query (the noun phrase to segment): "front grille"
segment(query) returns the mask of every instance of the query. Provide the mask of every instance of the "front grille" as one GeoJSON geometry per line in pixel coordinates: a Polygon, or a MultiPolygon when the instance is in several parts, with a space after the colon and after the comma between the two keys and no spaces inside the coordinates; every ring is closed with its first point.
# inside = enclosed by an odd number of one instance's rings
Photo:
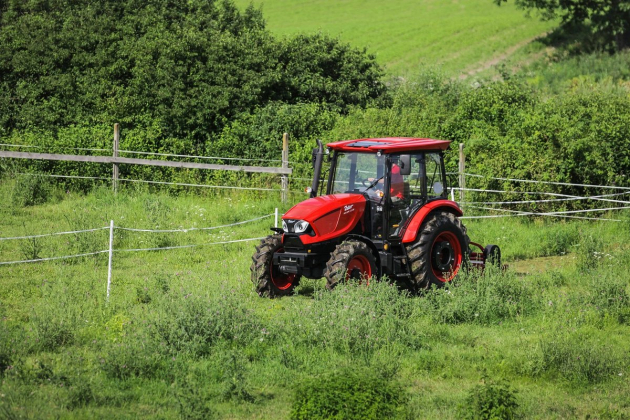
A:
{"type": "Polygon", "coordinates": [[[304,246],[299,237],[288,234],[285,234],[284,237],[283,245],[284,245],[285,252],[291,252],[302,251],[304,250],[304,246]]]}

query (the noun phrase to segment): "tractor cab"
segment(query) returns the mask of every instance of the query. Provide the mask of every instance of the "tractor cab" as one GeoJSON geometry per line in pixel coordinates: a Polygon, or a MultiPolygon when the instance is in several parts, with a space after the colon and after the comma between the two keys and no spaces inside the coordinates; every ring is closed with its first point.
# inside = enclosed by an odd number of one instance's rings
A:
{"type": "MultiPolygon", "coordinates": [[[[309,199],[295,205],[282,216],[283,228],[261,241],[253,257],[252,278],[260,295],[276,296],[290,294],[301,278],[326,278],[328,288],[332,289],[339,283],[353,278],[362,281],[386,276],[403,287],[413,290],[428,288],[432,283],[439,286],[452,280],[471,254],[483,264],[486,258],[482,253],[469,253],[470,241],[459,218],[463,213],[456,203],[448,199],[443,154],[451,142],[440,140],[413,138],[379,138],[334,142],[327,145],[330,166],[325,188],[321,178],[324,150],[320,141],[313,154],[314,176],[309,199]]],[[[494,259],[500,258],[500,250],[494,245],[494,259]]]]}
{"type": "Polygon", "coordinates": [[[371,216],[366,232],[372,239],[392,238],[400,238],[404,231],[405,224],[413,214],[427,202],[440,199],[446,199],[446,180],[441,151],[386,154],[382,153],[366,152],[360,149],[365,142],[355,142],[358,151],[334,151],[331,161],[331,174],[327,188],[327,195],[346,193],[363,195],[366,200],[366,210],[371,216]]]}

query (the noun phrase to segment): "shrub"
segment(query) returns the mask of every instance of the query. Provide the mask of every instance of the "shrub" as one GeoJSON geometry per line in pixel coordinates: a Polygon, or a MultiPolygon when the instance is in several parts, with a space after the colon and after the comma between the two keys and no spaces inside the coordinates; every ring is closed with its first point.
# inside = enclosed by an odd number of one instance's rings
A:
{"type": "Polygon", "coordinates": [[[456,324],[467,322],[483,324],[491,324],[507,319],[512,319],[532,311],[535,306],[535,298],[530,288],[512,272],[503,273],[495,271],[490,266],[484,274],[472,272],[457,279],[456,283],[450,284],[443,288],[430,290],[426,295],[426,302],[421,303],[430,306],[432,318],[436,321],[456,324]]]}
{"type": "Polygon", "coordinates": [[[221,366],[221,380],[222,386],[219,398],[224,401],[244,401],[251,402],[255,400],[249,389],[245,375],[245,368],[246,362],[241,354],[235,351],[220,352],[221,366]]]}
{"type": "Polygon", "coordinates": [[[141,333],[136,333],[128,336],[120,341],[110,342],[104,347],[101,359],[101,369],[110,377],[124,380],[135,377],[148,378],[153,378],[160,377],[163,373],[166,366],[165,352],[165,348],[154,341],[146,335],[141,333]]]}
{"type": "Polygon", "coordinates": [[[342,420],[358,419],[362,420],[392,418],[401,418],[404,414],[404,408],[408,398],[401,386],[365,370],[347,369],[336,372],[330,373],[304,381],[296,390],[290,416],[292,420],[303,420],[333,419],[342,420]]]}
{"type": "Polygon", "coordinates": [[[204,386],[204,383],[193,375],[189,375],[180,378],[173,384],[174,388],[174,395],[177,401],[177,406],[181,419],[198,420],[211,420],[219,417],[209,402],[210,396],[204,386]]]}
{"type": "Polygon", "coordinates": [[[471,389],[463,405],[459,407],[458,414],[458,418],[468,420],[508,420],[517,418],[517,411],[519,406],[516,396],[516,391],[505,381],[495,382],[484,376],[482,379],[482,384],[476,386],[471,389]]]}
{"type": "Polygon", "coordinates": [[[603,242],[598,236],[589,234],[582,236],[580,242],[576,245],[577,267],[579,271],[589,271],[597,267],[600,263],[604,255],[602,252],[603,250],[603,242]]]}
{"type": "Polygon", "coordinates": [[[333,293],[323,291],[317,294],[312,305],[302,310],[291,322],[291,326],[276,327],[281,331],[291,331],[293,342],[307,348],[315,347],[332,349],[352,357],[362,358],[366,361],[378,350],[396,343],[412,348],[420,346],[420,338],[413,332],[408,321],[413,312],[412,301],[405,292],[401,292],[395,285],[384,282],[372,282],[369,287],[353,283],[339,285],[333,293]]]}
{"type": "Polygon", "coordinates": [[[15,182],[11,199],[14,206],[19,207],[31,206],[45,203],[52,197],[52,186],[48,178],[40,175],[25,175],[23,176],[19,176],[15,182]]]}
{"type": "Polygon", "coordinates": [[[261,328],[252,311],[238,294],[233,290],[221,289],[221,292],[206,298],[183,292],[171,291],[154,300],[157,310],[155,316],[154,325],[151,329],[153,337],[160,342],[164,342],[169,352],[173,354],[182,352],[198,356],[210,355],[212,346],[223,340],[235,343],[248,343],[260,335],[261,328]]]}
{"type": "Polygon", "coordinates": [[[535,376],[546,374],[556,374],[570,382],[591,384],[600,382],[618,373],[625,368],[624,358],[618,356],[613,348],[599,344],[593,340],[586,337],[584,333],[569,333],[557,331],[555,333],[544,337],[540,340],[536,348],[529,352],[529,373],[535,376]]]}
{"type": "Polygon", "coordinates": [[[585,303],[594,306],[602,315],[609,315],[615,318],[620,323],[625,323],[630,321],[630,295],[628,292],[628,282],[626,278],[616,273],[607,273],[600,275],[597,274],[590,277],[589,286],[589,291],[584,297],[585,303]]]}

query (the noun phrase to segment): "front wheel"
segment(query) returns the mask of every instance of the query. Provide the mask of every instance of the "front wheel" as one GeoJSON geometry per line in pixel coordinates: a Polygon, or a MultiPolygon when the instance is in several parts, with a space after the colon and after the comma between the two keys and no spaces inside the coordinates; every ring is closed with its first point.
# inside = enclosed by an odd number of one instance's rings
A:
{"type": "Polygon", "coordinates": [[[273,265],[273,254],[284,252],[281,235],[271,235],[262,239],[260,245],[256,247],[256,251],[252,258],[253,262],[250,268],[252,282],[254,283],[257,293],[261,296],[266,296],[270,297],[291,295],[298,284],[300,280],[300,276],[296,274],[288,274],[280,272],[279,267],[273,265]]]}
{"type": "Polygon", "coordinates": [[[326,287],[330,290],[340,283],[353,279],[368,284],[371,277],[377,274],[376,261],[374,256],[369,248],[364,242],[353,240],[349,240],[338,245],[327,263],[324,274],[327,281],[326,287]]]}
{"type": "Polygon", "coordinates": [[[469,239],[466,233],[466,229],[460,220],[453,213],[443,212],[436,212],[428,217],[417,237],[416,241],[408,247],[408,254],[411,265],[413,277],[413,283],[416,289],[428,289],[432,283],[440,287],[453,279],[465,262],[469,252],[469,239]]]}

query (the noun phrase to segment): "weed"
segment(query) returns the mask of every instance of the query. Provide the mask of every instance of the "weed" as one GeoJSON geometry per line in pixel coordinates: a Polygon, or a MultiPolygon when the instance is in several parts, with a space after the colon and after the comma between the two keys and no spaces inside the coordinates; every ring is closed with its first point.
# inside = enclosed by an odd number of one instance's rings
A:
{"type": "Polygon", "coordinates": [[[483,375],[481,384],[477,385],[470,390],[464,404],[459,407],[458,414],[458,418],[466,420],[509,420],[517,418],[517,414],[519,406],[516,396],[516,392],[507,381],[502,381],[496,382],[483,375]]]}
{"type": "MultiPolygon", "coordinates": [[[[43,249],[43,246],[41,238],[35,237],[31,237],[29,238],[21,239],[19,243],[19,248],[22,255],[26,260],[32,260],[41,259],[40,255],[43,249]]],[[[28,233],[28,229],[27,229],[25,224],[23,224],[25,234],[23,236],[35,236],[28,233]]]]}
{"type": "Polygon", "coordinates": [[[603,242],[599,236],[589,234],[581,236],[581,241],[576,245],[577,265],[578,270],[583,271],[588,271],[594,269],[601,263],[604,256],[603,251],[603,242]]]}
{"type": "Polygon", "coordinates": [[[11,199],[12,204],[16,207],[22,207],[33,206],[46,203],[55,195],[54,187],[46,176],[36,174],[28,175],[18,176],[14,184],[11,199]]]}
{"type": "Polygon", "coordinates": [[[219,417],[210,402],[211,397],[205,387],[204,381],[199,379],[194,375],[190,374],[186,376],[182,376],[172,385],[175,398],[177,402],[177,406],[180,418],[194,420],[211,420],[219,417]]]}
{"type": "Polygon", "coordinates": [[[627,290],[628,283],[626,279],[615,273],[606,272],[602,275],[596,275],[590,278],[588,283],[589,291],[584,297],[585,303],[595,308],[601,314],[605,316],[612,316],[621,324],[627,323],[630,319],[630,296],[627,290]]]}
{"type": "Polygon", "coordinates": [[[347,368],[340,371],[328,373],[305,381],[297,387],[290,416],[291,420],[345,419],[343,420],[358,419],[365,420],[370,419],[401,418],[405,415],[404,409],[408,397],[400,385],[366,370],[354,369],[347,368]]]}
{"type": "MultiPolygon", "coordinates": [[[[98,231],[74,233],[71,237],[75,239],[70,244],[73,253],[91,253],[107,249],[108,245],[106,231],[98,231]]],[[[73,213],[64,215],[65,218],[71,231],[79,231],[88,230],[101,227],[103,223],[98,221],[94,216],[92,209],[86,208],[73,211],[73,213]]],[[[95,254],[93,258],[105,258],[105,255],[95,254]]]]}
{"type": "Polygon", "coordinates": [[[245,343],[249,342],[260,333],[261,327],[243,300],[232,290],[223,289],[219,295],[203,298],[192,293],[171,291],[156,301],[157,307],[155,326],[152,330],[156,339],[165,343],[170,352],[174,354],[182,352],[198,356],[209,355],[214,344],[223,340],[245,343]]]}
{"type": "Polygon", "coordinates": [[[67,407],[72,410],[80,407],[84,407],[92,403],[96,400],[94,391],[90,383],[86,380],[79,380],[74,383],[70,386],[68,390],[68,394],[67,407]]]}
{"type": "Polygon", "coordinates": [[[432,316],[436,321],[456,324],[466,322],[485,324],[496,323],[506,319],[512,319],[533,311],[536,301],[530,288],[520,279],[512,273],[506,273],[494,272],[490,269],[483,275],[473,272],[459,279],[458,282],[440,289],[433,289],[426,294],[427,302],[422,304],[430,306],[432,316]]]}
{"type": "Polygon", "coordinates": [[[413,348],[420,347],[419,338],[409,333],[409,325],[407,321],[412,313],[412,302],[407,293],[401,291],[394,285],[384,282],[372,282],[369,287],[351,283],[340,285],[336,288],[334,293],[323,291],[316,294],[313,304],[297,313],[289,329],[293,334],[292,340],[305,348],[316,347],[333,350],[367,362],[375,352],[391,343],[398,342],[413,348]]]}
{"type": "Polygon", "coordinates": [[[251,402],[255,399],[248,389],[245,375],[245,361],[242,355],[235,351],[221,352],[221,377],[222,387],[219,398],[223,401],[242,401],[251,402]]]}
{"type": "Polygon", "coordinates": [[[142,333],[130,334],[130,335],[120,342],[111,342],[106,345],[100,358],[101,368],[109,377],[123,380],[131,378],[154,378],[162,375],[166,366],[166,360],[164,354],[165,348],[142,333]]]}
{"type": "Polygon", "coordinates": [[[622,371],[625,367],[623,359],[609,347],[600,345],[592,340],[585,339],[584,334],[557,331],[553,334],[539,340],[537,348],[529,353],[529,373],[534,376],[545,374],[557,374],[569,381],[578,384],[583,383],[590,384],[600,382],[622,371]]]}

